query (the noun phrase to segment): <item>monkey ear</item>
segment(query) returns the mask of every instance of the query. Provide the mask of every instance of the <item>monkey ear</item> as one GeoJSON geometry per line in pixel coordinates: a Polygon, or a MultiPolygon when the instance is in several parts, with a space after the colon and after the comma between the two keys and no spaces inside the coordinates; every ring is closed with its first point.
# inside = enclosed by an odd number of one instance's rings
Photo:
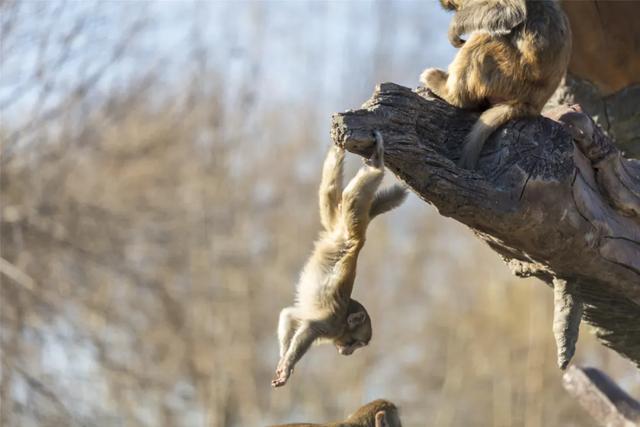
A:
{"type": "Polygon", "coordinates": [[[386,419],[386,415],[384,411],[378,411],[375,415],[375,427],[388,427],[388,425],[386,419]]]}
{"type": "Polygon", "coordinates": [[[363,323],[366,319],[367,314],[363,311],[359,311],[355,313],[353,313],[348,315],[347,320],[347,324],[349,328],[349,329],[353,329],[363,323]]]}

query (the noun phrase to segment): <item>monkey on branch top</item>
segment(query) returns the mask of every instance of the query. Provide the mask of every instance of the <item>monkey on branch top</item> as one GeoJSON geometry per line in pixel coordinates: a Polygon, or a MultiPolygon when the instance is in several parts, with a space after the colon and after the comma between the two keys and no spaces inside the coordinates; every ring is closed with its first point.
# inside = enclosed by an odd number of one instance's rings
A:
{"type": "Polygon", "coordinates": [[[425,69],[420,78],[421,82],[434,93],[452,105],[467,109],[485,109],[474,125],[465,142],[459,164],[463,168],[474,169],[484,144],[491,134],[501,126],[512,119],[538,115],[558,86],[568,67],[571,49],[571,33],[568,19],[555,0],[440,0],[444,9],[456,11],[449,27],[449,39],[452,45],[460,48],[453,62],[449,65],[448,72],[434,68],[425,69]],[[464,34],[468,35],[466,42],[460,37],[464,34]]]}

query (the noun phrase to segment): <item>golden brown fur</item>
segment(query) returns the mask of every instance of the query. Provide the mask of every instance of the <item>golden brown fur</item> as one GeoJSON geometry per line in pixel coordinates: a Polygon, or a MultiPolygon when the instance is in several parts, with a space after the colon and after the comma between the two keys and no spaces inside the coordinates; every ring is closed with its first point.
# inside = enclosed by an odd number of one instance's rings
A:
{"type": "Polygon", "coordinates": [[[472,129],[465,142],[459,165],[466,168],[474,168],[486,139],[497,129],[511,119],[539,114],[559,84],[567,69],[571,48],[571,36],[568,20],[556,2],[551,0],[441,0],[443,7],[456,11],[449,29],[449,38],[454,46],[462,46],[447,72],[432,68],[425,70],[420,79],[425,86],[452,105],[467,109],[489,108],[484,111],[472,129]],[[460,38],[464,33],[469,35],[466,42],[460,38]]]}
{"type": "Polygon", "coordinates": [[[397,407],[392,402],[382,399],[378,399],[367,404],[361,407],[344,421],[321,424],[297,423],[272,426],[273,427],[401,427],[401,423],[397,407]]]}
{"type": "Polygon", "coordinates": [[[331,340],[342,355],[351,355],[356,349],[368,345],[372,335],[371,322],[366,309],[351,297],[356,271],[357,257],[364,244],[367,226],[372,218],[401,204],[406,196],[405,187],[396,185],[382,191],[377,191],[384,174],[383,154],[384,150],[382,137],[376,132],[376,148],[372,156],[342,191],[342,175],[344,152],[340,147],[332,147],[325,160],[319,194],[320,214],[323,230],[311,256],[303,270],[297,286],[296,300],[293,306],[283,309],[280,314],[278,329],[280,348],[280,358],[272,385],[278,387],[285,384],[295,365],[313,343],[318,340],[331,340]]]}

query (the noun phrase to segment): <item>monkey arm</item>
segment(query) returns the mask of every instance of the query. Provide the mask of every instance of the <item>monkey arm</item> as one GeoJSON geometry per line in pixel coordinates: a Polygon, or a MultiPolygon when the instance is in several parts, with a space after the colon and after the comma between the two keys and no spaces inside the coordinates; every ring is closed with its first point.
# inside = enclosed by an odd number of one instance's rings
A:
{"type": "Polygon", "coordinates": [[[282,358],[286,353],[290,346],[291,341],[295,333],[297,324],[297,320],[295,316],[295,309],[292,307],[287,307],[280,312],[278,326],[278,335],[280,351],[280,357],[282,358]]]}
{"type": "Polygon", "coordinates": [[[281,363],[290,371],[300,359],[308,350],[315,340],[321,336],[322,334],[320,330],[315,324],[317,322],[310,321],[306,321],[301,323],[301,324],[291,340],[289,347],[281,363]]]}
{"type": "Polygon", "coordinates": [[[272,386],[277,387],[283,386],[287,381],[292,372],[294,367],[297,362],[307,351],[314,341],[322,335],[322,330],[317,321],[303,321],[300,325],[291,339],[289,346],[284,356],[280,360],[276,369],[275,376],[272,381],[272,386]]]}
{"type": "Polygon", "coordinates": [[[338,206],[342,191],[343,172],[344,150],[338,147],[332,146],[329,151],[323,165],[322,178],[319,190],[319,202],[321,223],[327,231],[331,230],[334,224],[338,206]]]}
{"type": "Polygon", "coordinates": [[[484,30],[496,34],[507,34],[515,27],[524,22],[526,18],[526,9],[524,0],[503,0],[498,3],[484,0],[477,0],[479,1],[469,2],[462,8],[457,11],[451,22],[449,29],[449,39],[454,47],[460,47],[463,43],[459,36],[476,31],[484,30]]]}

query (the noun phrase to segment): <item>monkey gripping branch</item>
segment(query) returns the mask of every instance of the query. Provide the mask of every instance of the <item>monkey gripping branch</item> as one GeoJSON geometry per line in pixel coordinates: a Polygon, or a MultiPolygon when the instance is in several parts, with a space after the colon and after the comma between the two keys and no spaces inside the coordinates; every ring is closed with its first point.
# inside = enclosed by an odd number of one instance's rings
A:
{"type": "Polygon", "coordinates": [[[564,369],[573,355],[581,318],[593,326],[600,341],[640,365],[640,161],[625,159],[607,136],[575,107],[559,107],[543,117],[515,120],[502,127],[487,142],[475,171],[462,169],[456,166],[464,139],[478,115],[451,106],[421,88],[415,91],[392,83],[384,83],[377,87],[372,97],[358,110],[334,114],[331,134],[335,143],[356,154],[369,156],[374,145],[374,130],[380,130],[385,142],[385,165],[410,186],[419,197],[435,206],[443,214],[465,224],[503,258],[514,274],[521,277],[536,276],[553,287],[555,308],[553,330],[558,348],[558,365],[564,369]]]}

